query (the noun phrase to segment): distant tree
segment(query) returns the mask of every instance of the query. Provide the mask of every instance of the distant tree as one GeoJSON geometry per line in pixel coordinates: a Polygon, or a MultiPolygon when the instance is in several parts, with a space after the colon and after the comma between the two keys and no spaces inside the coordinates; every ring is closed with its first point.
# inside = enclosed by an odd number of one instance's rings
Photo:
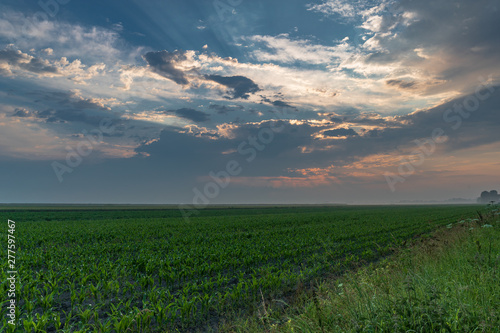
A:
{"type": "Polygon", "coordinates": [[[496,190],[492,190],[490,191],[483,191],[480,196],[477,200],[480,203],[492,203],[500,201],[500,196],[496,190]]]}

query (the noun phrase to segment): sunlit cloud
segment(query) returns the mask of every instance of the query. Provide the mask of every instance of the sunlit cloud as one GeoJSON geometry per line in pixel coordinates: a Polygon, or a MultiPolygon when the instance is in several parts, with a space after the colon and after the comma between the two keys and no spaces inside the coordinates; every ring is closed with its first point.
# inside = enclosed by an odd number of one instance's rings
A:
{"type": "MultiPolygon", "coordinates": [[[[1,5],[0,24],[0,136],[0,159],[7,161],[64,161],[69,147],[77,147],[89,132],[97,129],[104,118],[114,123],[114,132],[105,135],[85,161],[110,167],[118,165],[131,172],[164,164],[171,168],[159,177],[166,178],[182,169],[179,181],[197,182],[228,159],[245,161],[249,157],[238,147],[254,148],[256,157],[232,183],[237,192],[246,189],[312,189],[356,186],[388,190],[383,173],[396,172],[404,161],[415,161],[419,140],[428,139],[437,128],[444,132],[443,138],[402,186],[402,192],[414,186],[422,193],[427,193],[423,184],[456,188],[453,182],[460,178],[485,184],[497,166],[498,136],[499,57],[500,51],[498,5],[490,1],[464,2],[459,5],[450,0],[438,2],[377,0],[372,1],[316,0],[289,9],[288,20],[270,17],[271,12],[245,2],[224,20],[212,7],[193,3],[193,13],[176,12],[177,4],[150,6],[136,4],[134,12],[104,19],[74,12],[76,5],[69,3],[55,16],[40,20],[35,14],[41,8],[25,3],[1,5]],[[284,127],[267,144],[250,146],[262,131],[276,125],[284,127]]],[[[100,4],[114,14],[113,4],[100,4]]],[[[277,0],[276,5],[289,5],[277,0]]]]}

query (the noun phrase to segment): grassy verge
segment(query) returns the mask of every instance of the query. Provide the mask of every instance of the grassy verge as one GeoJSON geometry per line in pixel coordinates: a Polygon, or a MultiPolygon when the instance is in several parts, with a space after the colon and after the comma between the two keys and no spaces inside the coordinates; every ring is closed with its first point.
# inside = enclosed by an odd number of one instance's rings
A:
{"type": "Polygon", "coordinates": [[[419,239],[395,255],[381,261],[327,282],[319,284],[311,290],[301,291],[299,285],[296,296],[286,300],[263,300],[261,307],[255,316],[227,325],[222,330],[229,332],[438,332],[500,332],[500,211],[497,206],[491,206],[487,213],[480,214],[477,219],[469,219],[450,224],[429,237],[419,239]]]}

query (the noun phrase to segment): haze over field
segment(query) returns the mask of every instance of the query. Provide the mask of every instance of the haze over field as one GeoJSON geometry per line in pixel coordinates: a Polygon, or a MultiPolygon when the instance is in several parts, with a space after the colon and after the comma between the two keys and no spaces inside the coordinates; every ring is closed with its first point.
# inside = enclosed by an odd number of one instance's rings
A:
{"type": "Polygon", "coordinates": [[[7,0],[0,3],[0,202],[79,203],[322,203],[330,202],[371,203],[462,198],[475,199],[482,191],[499,189],[500,143],[500,0],[466,1],[367,1],[328,0],[292,1],[228,0],[202,1],[34,1],[30,2],[7,0]]]}

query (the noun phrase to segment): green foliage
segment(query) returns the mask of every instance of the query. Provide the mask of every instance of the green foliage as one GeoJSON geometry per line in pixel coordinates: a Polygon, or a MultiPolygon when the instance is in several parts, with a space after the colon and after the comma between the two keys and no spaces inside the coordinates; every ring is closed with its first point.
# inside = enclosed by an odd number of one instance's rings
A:
{"type": "MultiPolygon", "coordinates": [[[[129,209],[14,209],[0,212],[2,219],[16,220],[16,264],[19,274],[17,302],[20,310],[18,314],[19,331],[38,331],[157,332],[198,329],[219,324],[231,316],[250,314],[269,300],[287,296],[299,285],[309,285],[314,281],[378,259],[389,254],[395,248],[417,235],[428,233],[452,220],[475,214],[477,206],[437,206],[353,207],[286,207],[264,208],[206,209],[187,223],[176,209],[149,210],[129,209]]],[[[434,307],[435,298],[414,299],[416,307],[426,309],[434,307]]],[[[406,305],[402,299],[394,308],[404,316],[406,305]]],[[[329,324],[328,314],[322,313],[322,328],[329,324]]],[[[279,323],[279,318],[268,315],[265,322],[279,323]]],[[[0,274],[5,282],[6,264],[4,260],[0,274]]],[[[287,307],[288,303],[281,301],[272,303],[279,307],[287,307]]],[[[488,247],[485,242],[481,248],[486,259],[488,247]]],[[[2,307],[0,315],[6,319],[6,307],[2,307]]],[[[0,237],[6,238],[6,228],[0,231],[0,237]]],[[[2,330],[8,325],[4,319],[2,330]]]]}
{"type": "Polygon", "coordinates": [[[499,209],[493,206],[479,214],[479,219],[463,219],[442,230],[431,237],[414,244],[411,249],[355,272],[349,272],[339,279],[322,284],[319,289],[323,289],[320,295],[311,297],[302,304],[281,314],[285,320],[278,325],[260,325],[256,319],[237,325],[237,332],[421,332],[499,332],[500,324],[500,286],[498,282],[500,270],[500,226],[499,209]]]}

